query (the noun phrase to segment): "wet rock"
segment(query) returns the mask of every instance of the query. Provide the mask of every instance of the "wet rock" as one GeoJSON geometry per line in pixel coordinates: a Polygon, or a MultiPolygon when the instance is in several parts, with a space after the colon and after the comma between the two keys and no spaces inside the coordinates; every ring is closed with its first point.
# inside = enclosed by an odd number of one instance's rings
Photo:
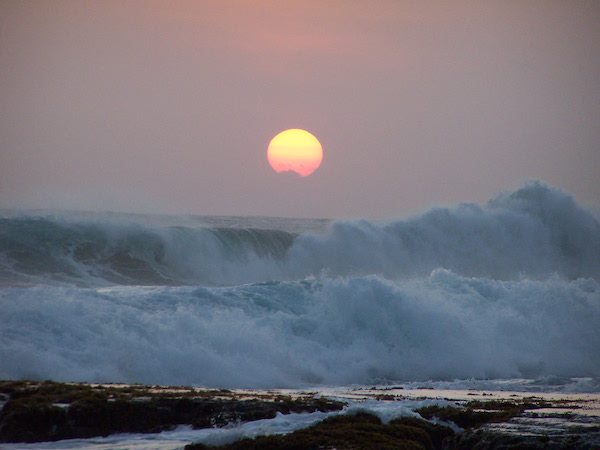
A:
{"type": "Polygon", "coordinates": [[[186,446],[186,450],[205,450],[209,449],[232,450],[314,450],[320,449],[355,450],[434,450],[441,449],[444,440],[453,434],[449,428],[432,424],[423,420],[415,419],[403,419],[393,420],[388,424],[384,424],[376,416],[364,414],[334,416],[308,428],[285,435],[262,436],[254,439],[244,439],[225,446],[213,447],[200,444],[194,444],[186,446]]]}
{"type": "Polygon", "coordinates": [[[183,424],[198,428],[222,426],[232,422],[243,422],[261,419],[274,418],[278,412],[285,414],[292,413],[341,410],[343,403],[311,397],[293,399],[289,397],[263,395],[260,399],[247,398],[229,391],[200,391],[189,388],[159,388],[147,386],[92,386],[87,384],[8,382],[0,382],[0,392],[8,396],[8,400],[0,412],[0,442],[36,442],[75,438],[86,438],[124,432],[152,433],[170,429],[183,424]]]}

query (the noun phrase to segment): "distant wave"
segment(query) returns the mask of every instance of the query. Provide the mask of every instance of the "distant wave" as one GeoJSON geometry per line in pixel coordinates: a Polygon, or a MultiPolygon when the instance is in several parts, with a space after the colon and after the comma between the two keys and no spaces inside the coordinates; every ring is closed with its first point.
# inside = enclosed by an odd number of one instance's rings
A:
{"type": "Polygon", "coordinates": [[[459,274],[509,280],[524,277],[541,277],[557,274],[566,278],[590,277],[600,280],[600,224],[592,214],[579,206],[570,196],[540,183],[531,183],[512,193],[501,194],[484,205],[463,204],[453,208],[436,208],[409,220],[401,220],[382,225],[366,221],[334,221],[324,233],[298,233],[253,228],[185,227],[165,227],[85,221],[76,222],[34,217],[0,219],[0,284],[11,285],[47,283],[85,286],[126,285],[232,285],[273,280],[291,280],[314,276],[353,276],[374,274],[394,279],[428,275],[435,268],[445,268],[459,274]]]}
{"type": "Polygon", "coordinates": [[[600,285],[592,279],[569,281],[554,276],[544,280],[499,281],[486,278],[465,277],[445,270],[435,270],[430,276],[410,280],[392,281],[376,276],[310,279],[298,281],[279,281],[230,287],[118,287],[86,289],[66,287],[3,288],[0,292],[0,378],[15,378],[187,384],[227,387],[273,387],[360,383],[407,380],[451,380],[456,378],[563,377],[600,377],[600,285]]]}
{"type": "Polygon", "coordinates": [[[259,260],[274,261],[282,259],[296,235],[286,231],[236,228],[194,228],[173,226],[161,228],[132,224],[81,222],[22,217],[0,219],[0,282],[5,285],[24,284],[28,285],[41,283],[60,284],[71,283],[82,286],[96,286],[120,284],[130,285],[227,284],[252,279],[252,269],[246,269],[238,276],[234,271],[250,262],[259,260]]]}

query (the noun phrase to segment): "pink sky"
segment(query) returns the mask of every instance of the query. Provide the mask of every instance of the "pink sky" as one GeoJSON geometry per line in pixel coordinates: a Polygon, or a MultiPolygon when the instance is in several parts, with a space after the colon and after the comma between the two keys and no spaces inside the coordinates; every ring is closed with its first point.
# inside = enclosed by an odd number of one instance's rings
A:
{"type": "Polygon", "coordinates": [[[0,207],[43,208],[241,215],[268,215],[314,217],[394,217],[438,204],[485,200],[500,190],[511,189],[530,179],[539,179],[570,192],[584,202],[600,200],[600,3],[592,1],[302,1],[163,1],[4,1],[0,10],[0,207]],[[308,178],[273,173],[266,160],[268,140],[285,128],[306,128],[318,137],[324,148],[323,166],[308,178]]]}

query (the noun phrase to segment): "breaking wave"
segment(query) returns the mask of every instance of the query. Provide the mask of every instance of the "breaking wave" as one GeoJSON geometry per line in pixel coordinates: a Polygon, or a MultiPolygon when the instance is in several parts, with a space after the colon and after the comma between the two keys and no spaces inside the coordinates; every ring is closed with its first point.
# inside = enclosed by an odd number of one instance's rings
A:
{"type": "Polygon", "coordinates": [[[129,285],[232,284],[252,277],[252,268],[245,270],[243,275],[236,276],[235,270],[251,261],[275,261],[283,258],[295,235],[286,231],[236,228],[193,228],[178,226],[159,228],[135,224],[79,223],[54,219],[25,217],[0,219],[0,280],[3,284],[70,283],[86,286],[123,284],[129,285]]]}
{"type": "Polygon", "coordinates": [[[464,277],[445,270],[436,270],[426,278],[393,282],[376,276],[263,283],[231,287],[120,287],[87,289],[58,287],[6,288],[0,291],[0,378],[46,379],[181,384],[234,387],[274,387],[361,383],[406,380],[450,380],[456,378],[567,377],[600,376],[600,285],[591,279],[567,281],[556,278],[540,281],[504,281],[464,277]]]}
{"type": "Polygon", "coordinates": [[[238,218],[235,226],[200,224],[159,225],[155,223],[26,216],[0,218],[0,378],[16,378],[202,385],[228,387],[264,387],[362,383],[405,380],[493,379],[518,377],[558,380],[568,377],[591,377],[597,391],[600,381],[600,223],[567,194],[534,182],[514,192],[502,194],[483,205],[465,204],[452,208],[437,208],[410,219],[386,223],[338,221],[319,232],[261,217],[262,227],[238,218]]]}
{"type": "Polygon", "coordinates": [[[376,274],[392,279],[427,275],[436,268],[446,268],[462,275],[509,279],[557,274],[566,278],[590,277],[600,279],[600,225],[591,213],[580,207],[570,196],[539,183],[532,183],[512,193],[500,195],[484,205],[464,204],[454,208],[437,208],[411,219],[382,224],[365,221],[334,221],[324,233],[294,233],[283,230],[248,228],[156,226],[91,222],[69,222],[56,219],[26,217],[0,219],[0,282],[4,284],[69,283],[86,286],[123,285],[233,285],[273,280],[290,280],[322,275],[349,276],[376,274]]]}

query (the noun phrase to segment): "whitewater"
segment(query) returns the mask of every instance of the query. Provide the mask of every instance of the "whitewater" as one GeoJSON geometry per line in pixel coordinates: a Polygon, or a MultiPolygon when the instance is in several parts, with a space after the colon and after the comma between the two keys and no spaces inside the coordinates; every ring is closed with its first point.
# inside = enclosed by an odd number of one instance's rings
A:
{"type": "Polygon", "coordinates": [[[197,385],[254,388],[322,386],[377,383],[525,378],[560,384],[560,380],[585,379],[583,390],[600,392],[600,224],[594,214],[557,189],[536,182],[498,195],[484,204],[462,204],[449,208],[436,208],[408,219],[384,222],[296,219],[134,215],[121,214],[1,211],[0,216],[0,379],[19,379],[197,385]]]}

